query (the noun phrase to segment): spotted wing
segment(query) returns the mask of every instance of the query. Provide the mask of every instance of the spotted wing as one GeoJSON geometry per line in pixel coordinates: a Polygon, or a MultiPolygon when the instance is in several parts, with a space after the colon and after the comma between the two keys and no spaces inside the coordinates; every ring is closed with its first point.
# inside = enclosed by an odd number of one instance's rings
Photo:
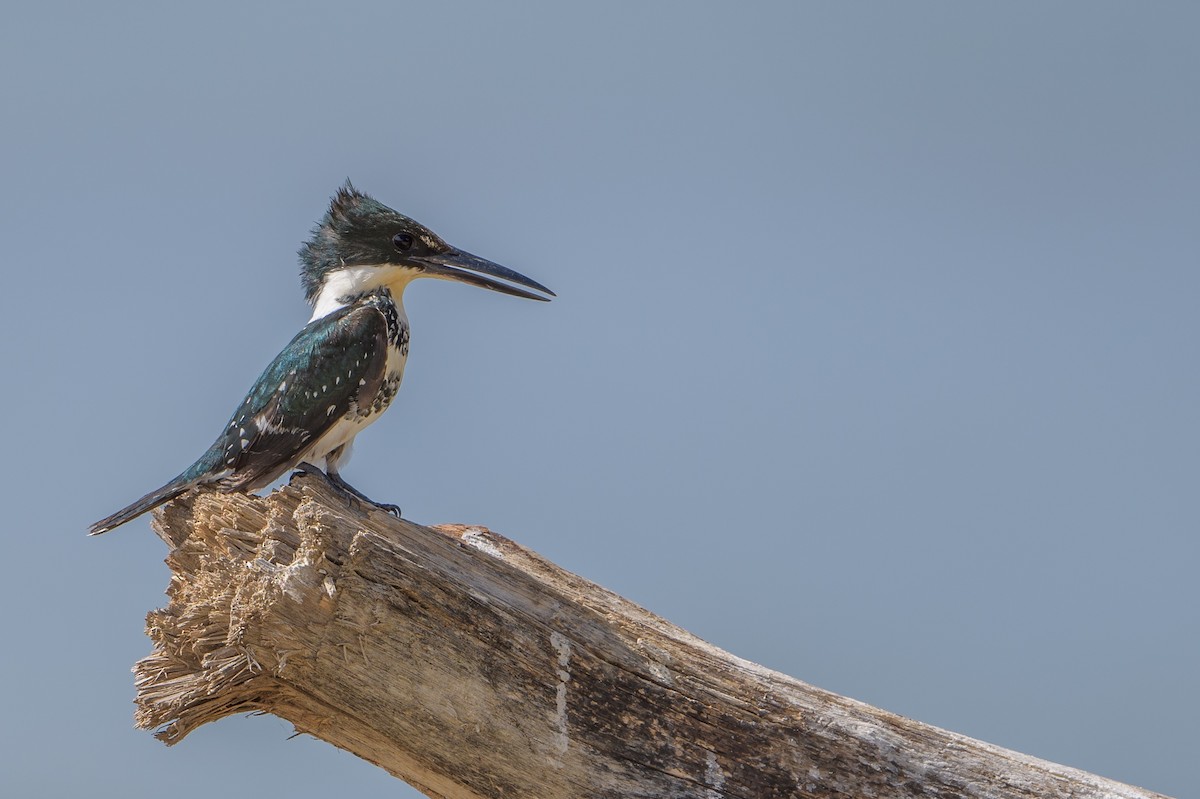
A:
{"type": "Polygon", "coordinates": [[[387,355],[387,328],[384,313],[372,304],[347,307],[308,324],[262,373],[212,449],[220,451],[221,470],[228,473],[222,483],[232,489],[255,489],[269,483],[285,471],[297,465],[306,450],[354,407],[367,407],[378,392],[383,381],[387,355]]]}

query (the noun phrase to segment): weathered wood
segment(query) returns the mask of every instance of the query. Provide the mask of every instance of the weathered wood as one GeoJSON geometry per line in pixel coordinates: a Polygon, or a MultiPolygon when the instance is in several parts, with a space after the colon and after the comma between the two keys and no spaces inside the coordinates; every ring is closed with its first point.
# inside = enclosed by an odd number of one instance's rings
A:
{"type": "Polygon", "coordinates": [[[815,688],[722,651],[611,592],[577,577],[486,529],[460,526],[425,527],[352,508],[317,477],[303,476],[266,498],[208,493],[190,494],[158,511],[154,527],[171,548],[170,606],[150,614],[146,626],[158,649],[137,664],[138,723],[172,744],[200,725],[233,713],[264,710],[384,768],[435,798],[677,797],[763,799],[770,797],[1152,797],[1156,794],[947,732],[815,688]]]}

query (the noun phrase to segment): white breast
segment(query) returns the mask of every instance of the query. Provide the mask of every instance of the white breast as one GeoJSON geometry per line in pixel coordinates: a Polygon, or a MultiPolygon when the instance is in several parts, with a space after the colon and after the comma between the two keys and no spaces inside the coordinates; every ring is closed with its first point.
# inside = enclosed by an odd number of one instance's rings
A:
{"type": "MultiPolygon", "coordinates": [[[[404,337],[405,345],[403,350],[389,341],[383,386],[375,403],[369,408],[353,408],[341,418],[322,436],[311,445],[300,460],[326,470],[332,465],[335,470],[346,463],[355,436],[377,419],[390,404],[401,383],[407,357],[407,333],[404,337]],[[327,455],[344,446],[335,464],[327,464],[327,455]]],[[[348,298],[384,286],[388,287],[397,312],[398,323],[407,332],[409,325],[402,301],[403,290],[414,275],[406,270],[386,266],[369,265],[348,267],[328,275],[313,304],[314,310],[311,322],[346,306],[348,298]]]]}
{"type": "MultiPolygon", "coordinates": [[[[372,405],[364,408],[354,406],[308,449],[306,455],[300,459],[326,471],[331,464],[335,471],[347,462],[355,435],[378,419],[391,403],[401,384],[407,357],[407,353],[389,342],[384,380],[379,392],[372,405]],[[341,447],[345,447],[334,464],[327,463],[327,455],[341,447]]],[[[401,306],[396,304],[401,326],[407,327],[407,319],[401,306]]]]}

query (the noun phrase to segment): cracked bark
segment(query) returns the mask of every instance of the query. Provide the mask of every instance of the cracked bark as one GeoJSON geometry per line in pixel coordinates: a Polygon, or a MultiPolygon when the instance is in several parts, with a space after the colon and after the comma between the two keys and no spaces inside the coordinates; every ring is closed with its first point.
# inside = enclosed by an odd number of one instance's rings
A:
{"type": "Polygon", "coordinates": [[[148,615],[147,628],[157,650],[137,664],[137,723],[172,745],[200,725],[231,714],[262,710],[289,720],[298,729],[367,759],[431,796],[449,799],[627,797],[761,798],[776,797],[1153,797],[1157,794],[1020,754],[888,713],[744,661],[483,528],[451,525],[430,528],[349,507],[317,477],[301,476],[268,497],[191,493],[157,511],[153,527],[170,548],[169,606],[148,615]]]}

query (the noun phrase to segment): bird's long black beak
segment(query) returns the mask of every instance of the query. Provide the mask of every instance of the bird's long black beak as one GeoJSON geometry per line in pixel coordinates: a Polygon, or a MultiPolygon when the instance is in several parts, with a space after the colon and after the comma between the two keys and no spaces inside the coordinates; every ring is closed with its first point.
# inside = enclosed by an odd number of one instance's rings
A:
{"type": "Polygon", "coordinates": [[[464,251],[450,250],[449,252],[422,256],[416,259],[424,268],[425,276],[458,281],[519,297],[536,300],[547,301],[555,295],[553,291],[520,273],[464,251]],[[542,292],[548,296],[541,296],[491,278],[497,278],[542,292]]]}

